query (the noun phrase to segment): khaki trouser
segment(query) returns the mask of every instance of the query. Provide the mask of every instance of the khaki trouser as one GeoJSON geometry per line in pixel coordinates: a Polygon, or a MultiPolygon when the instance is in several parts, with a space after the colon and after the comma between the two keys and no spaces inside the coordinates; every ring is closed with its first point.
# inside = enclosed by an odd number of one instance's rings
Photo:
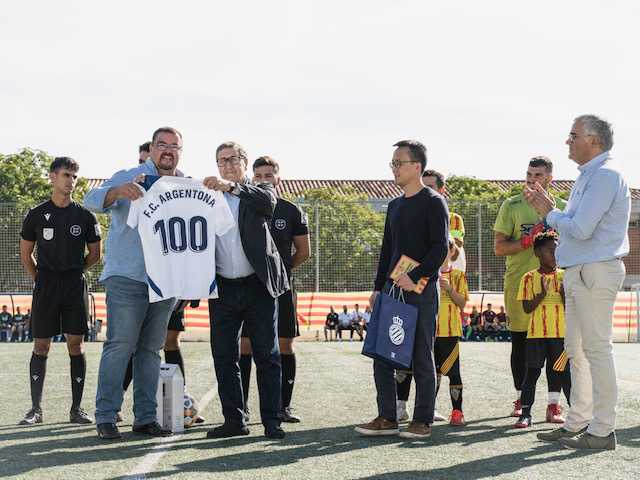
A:
{"type": "Polygon", "coordinates": [[[585,427],[590,434],[601,437],[609,435],[615,428],[617,393],[616,373],[613,352],[612,334],[614,306],[618,290],[622,285],[625,275],[625,268],[622,260],[615,260],[573,266],[565,270],[564,285],[566,299],[566,328],[565,345],[570,361],[572,388],[571,393],[571,404],[564,428],[570,431],[575,432],[585,427]]]}

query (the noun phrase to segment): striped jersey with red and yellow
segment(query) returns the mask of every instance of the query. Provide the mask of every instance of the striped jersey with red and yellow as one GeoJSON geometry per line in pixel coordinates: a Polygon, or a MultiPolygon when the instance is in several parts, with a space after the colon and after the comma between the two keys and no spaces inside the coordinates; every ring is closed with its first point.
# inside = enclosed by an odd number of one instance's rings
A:
{"type": "Polygon", "coordinates": [[[527,336],[527,338],[564,338],[565,334],[565,311],[560,292],[564,275],[564,270],[558,269],[554,273],[543,274],[536,270],[528,272],[522,277],[519,288],[517,300],[531,300],[543,290],[541,284],[542,278],[546,282],[550,281],[546,296],[531,314],[527,336]]]}
{"type": "MultiPolygon", "coordinates": [[[[436,337],[458,337],[462,335],[462,313],[459,307],[453,301],[449,293],[441,289],[439,310],[436,328],[436,337]]],[[[469,296],[468,286],[465,274],[461,270],[451,269],[440,271],[441,277],[447,279],[455,291],[462,295],[468,300],[469,296]]]]}
{"type": "Polygon", "coordinates": [[[450,212],[449,217],[449,232],[451,237],[463,239],[465,234],[464,223],[462,217],[458,214],[450,212]]]}

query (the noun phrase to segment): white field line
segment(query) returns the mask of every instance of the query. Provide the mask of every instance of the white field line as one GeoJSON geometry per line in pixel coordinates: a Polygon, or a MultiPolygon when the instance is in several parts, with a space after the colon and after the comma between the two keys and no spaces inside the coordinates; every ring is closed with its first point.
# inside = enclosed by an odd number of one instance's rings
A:
{"type": "MultiPolygon", "coordinates": [[[[159,437],[159,443],[152,448],[152,451],[143,457],[139,464],[123,477],[126,480],[144,480],[147,474],[153,471],[155,467],[164,455],[171,449],[171,445],[166,445],[175,440],[175,436],[159,437]]],[[[216,381],[210,390],[208,390],[198,403],[199,411],[204,411],[208,405],[214,398],[217,392],[217,382],[216,381]]],[[[209,365],[211,360],[206,363],[209,365]]]]}

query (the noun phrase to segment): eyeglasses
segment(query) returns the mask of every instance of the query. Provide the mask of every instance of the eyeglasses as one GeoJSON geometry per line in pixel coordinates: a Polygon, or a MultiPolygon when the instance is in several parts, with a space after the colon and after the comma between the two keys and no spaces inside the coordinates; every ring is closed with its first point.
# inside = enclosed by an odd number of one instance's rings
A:
{"type": "Polygon", "coordinates": [[[569,137],[569,140],[572,141],[576,140],[577,138],[584,137],[589,137],[594,135],[590,134],[579,135],[573,132],[571,132],[568,137],[569,137]]]}
{"type": "Polygon", "coordinates": [[[222,158],[221,158],[217,160],[217,164],[219,167],[223,167],[228,165],[232,166],[236,166],[239,165],[242,159],[239,157],[232,156],[234,157],[222,158]]]}
{"type": "Polygon", "coordinates": [[[182,146],[175,144],[167,144],[163,142],[158,142],[158,143],[154,145],[157,149],[164,151],[167,150],[178,151],[182,149],[182,146]]]}
{"type": "Polygon", "coordinates": [[[417,161],[413,160],[392,160],[389,164],[389,168],[395,169],[399,168],[404,164],[414,163],[418,163],[417,161]]]}

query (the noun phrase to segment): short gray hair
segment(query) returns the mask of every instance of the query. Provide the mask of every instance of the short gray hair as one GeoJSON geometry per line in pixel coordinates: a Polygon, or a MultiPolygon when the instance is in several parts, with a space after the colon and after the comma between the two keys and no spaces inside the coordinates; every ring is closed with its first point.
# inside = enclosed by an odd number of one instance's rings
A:
{"type": "Polygon", "coordinates": [[[597,137],[601,146],[604,151],[609,151],[613,146],[613,129],[611,124],[605,120],[595,115],[589,114],[585,115],[581,115],[574,120],[574,124],[579,122],[583,127],[586,134],[597,137]]]}
{"type": "Polygon", "coordinates": [[[241,158],[244,162],[246,167],[248,164],[248,156],[245,149],[238,143],[233,141],[226,141],[219,145],[216,150],[215,155],[217,160],[218,155],[220,151],[226,148],[230,148],[234,149],[240,159],[241,158]]]}

